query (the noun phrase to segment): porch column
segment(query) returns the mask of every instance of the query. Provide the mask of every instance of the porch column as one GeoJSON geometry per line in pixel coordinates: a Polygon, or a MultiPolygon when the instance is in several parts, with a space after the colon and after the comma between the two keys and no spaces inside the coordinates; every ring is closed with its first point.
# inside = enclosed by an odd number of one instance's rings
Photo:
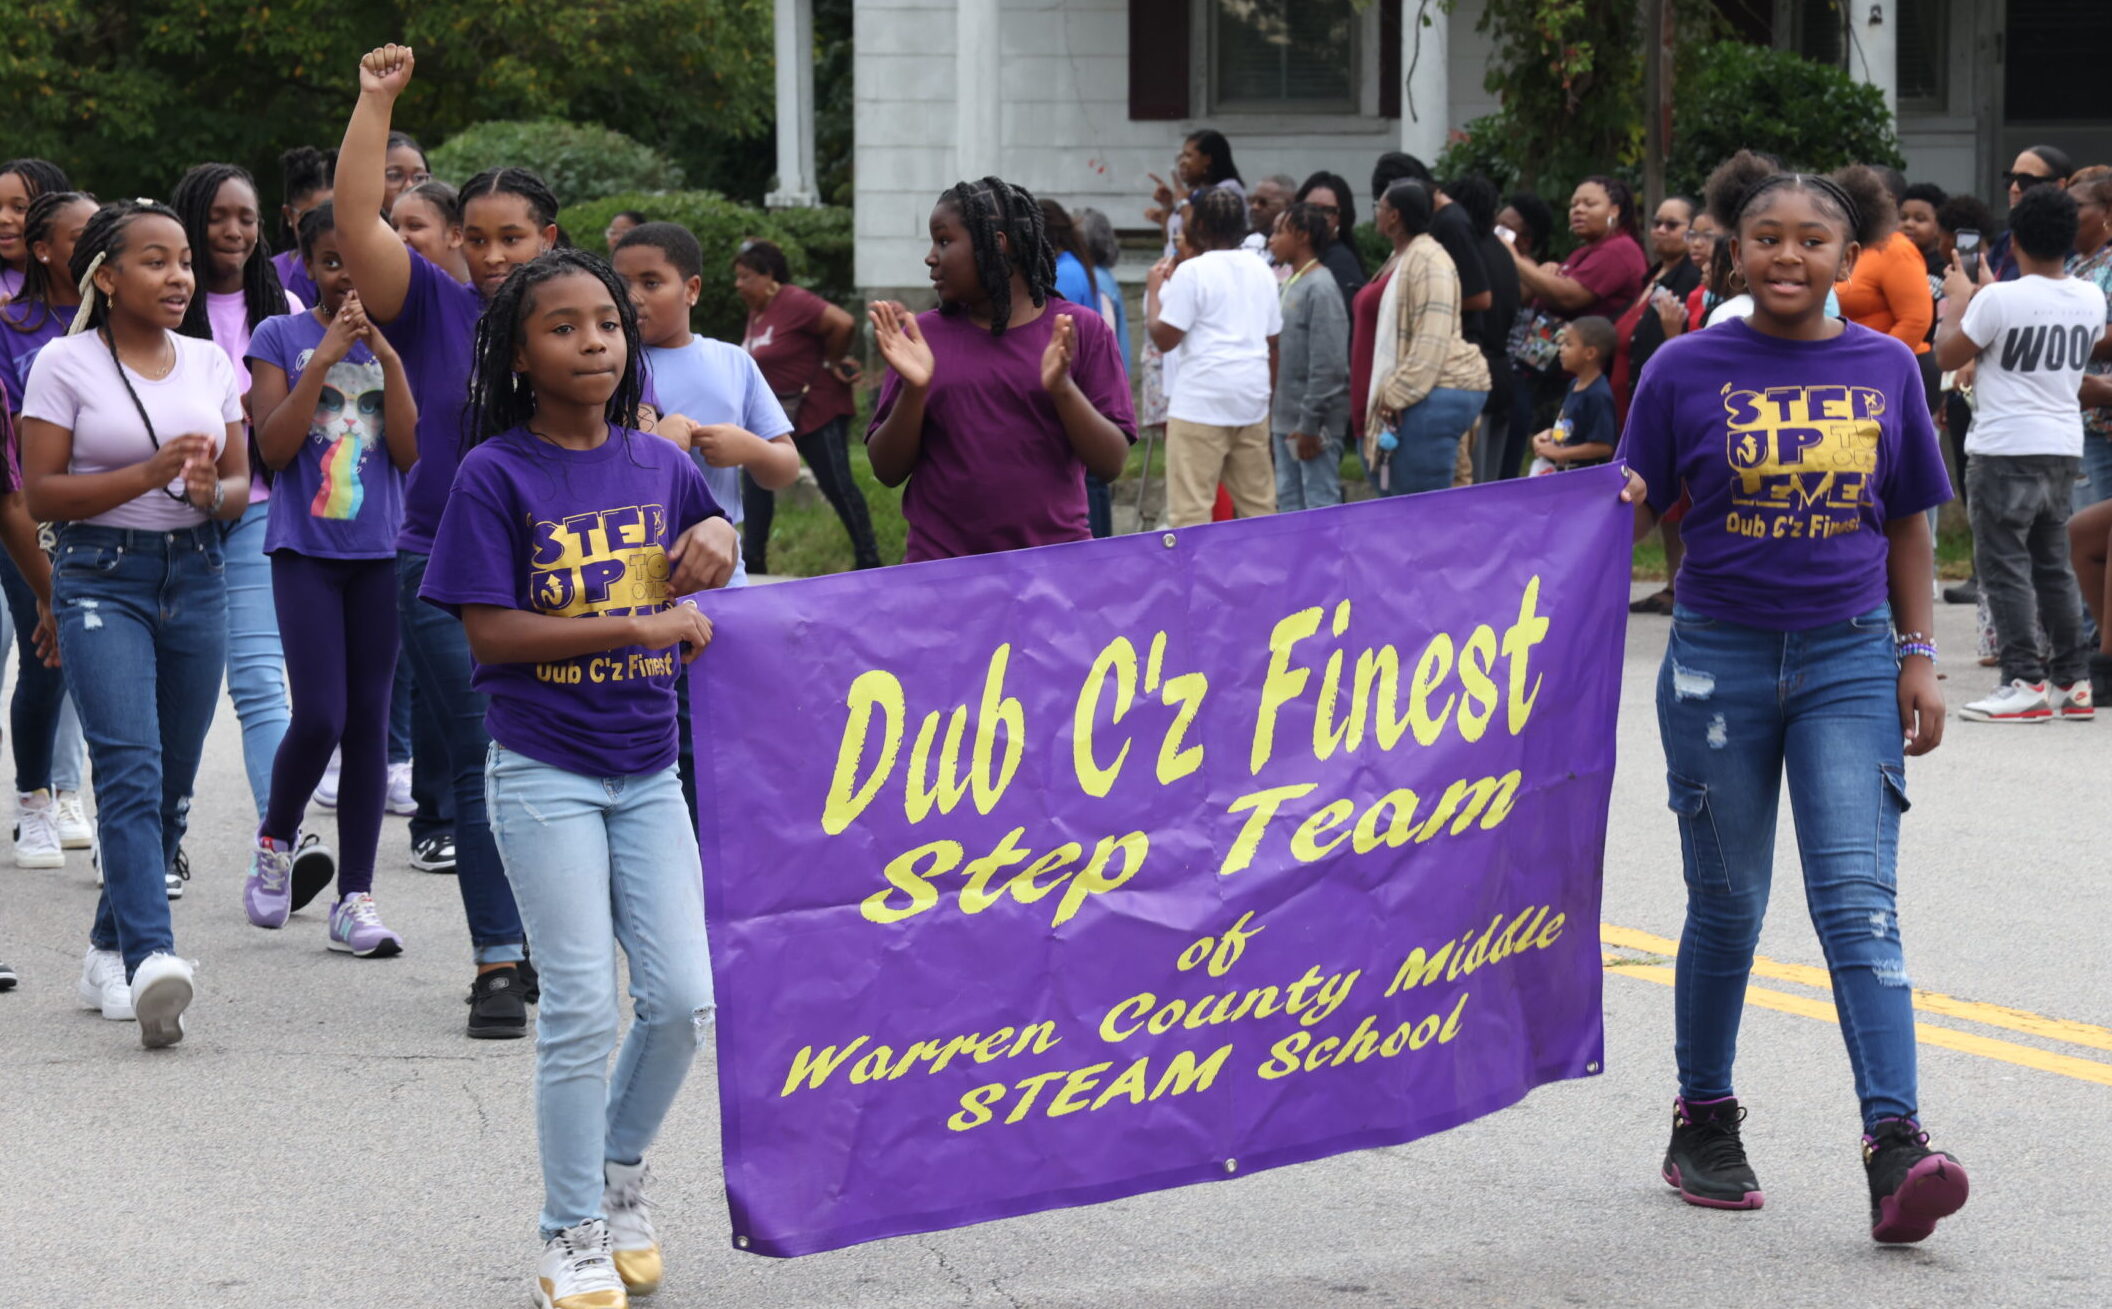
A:
{"type": "Polygon", "coordinates": [[[1448,62],[1449,7],[1438,0],[1402,0],[1402,47],[1400,65],[1405,81],[1400,111],[1401,149],[1433,169],[1447,142],[1450,113],[1448,62]]]}
{"type": "Polygon", "coordinates": [[[972,180],[998,172],[1002,135],[1003,96],[1000,78],[1002,47],[1000,29],[1000,0],[957,0],[955,89],[956,97],[955,139],[957,179],[972,180]]]}
{"type": "Polygon", "coordinates": [[[815,127],[813,74],[813,0],[774,0],[775,99],[776,107],[777,188],[764,199],[769,208],[802,208],[818,205],[815,171],[815,127]]]}
{"type": "Polygon", "coordinates": [[[1848,7],[1848,70],[1854,79],[1877,87],[1883,95],[1886,111],[1897,124],[1897,61],[1900,0],[1850,0],[1848,7]]]}

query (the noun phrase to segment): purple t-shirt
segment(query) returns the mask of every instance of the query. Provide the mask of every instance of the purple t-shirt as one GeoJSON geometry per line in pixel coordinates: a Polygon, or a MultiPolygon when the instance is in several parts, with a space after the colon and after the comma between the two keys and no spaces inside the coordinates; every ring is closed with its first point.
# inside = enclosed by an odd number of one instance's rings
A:
{"type": "Polygon", "coordinates": [[[12,412],[19,412],[32,364],[37,354],[49,343],[66,335],[75,311],[71,309],[54,309],[38,304],[11,303],[0,308],[0,365],[11,396],[12,412]]]}
{"type": "MultiPolygon", "coordinates": [[[[916,320],[935,357],[936,372],[927,396],[920,452],[901,501],[907,529],[906,563],[1089,539],[1083,463],[1073,451],[1050,396],[1040,384],[1040,362],[1059,312],[1069,313],[1076,326],[1073,377],[1094,408],[1135,440],[1133,401],[1111,327],[1094,312],[1053,299],[1038,319],[994,338],[964,315],[927,311],[916,320]]],[[[900,377],[889,371],[867,434],[879,429],[902,390],[900,377]]]]}
{"type": "MultiPolygon", "coordinates": [[[[286,549],[314,557],[350,559],[392,559],[402,520],[402,477],[390,458],[384,438],[383,368],[365,344],[355,342],[345,358],[330,368],[307,434],[295,457],[276,476],[264,550],[286,549]]],[[[265,320],[251,338],[247,358],[278,367],[286,376],[289,391],[296,386],[327,330],[312,311],[265,320]]]]}
{"type": "Polygon", "coordinates": [[[1923,512],[1951,497],[1914,354],[1896,338],[1851,324],[1835,339],[1799,343],[1764,335],[1739,318],[1674,339],[1660,349],[1634,394],[1619,457],[1647,483],[1649,504],[1662,515],[1687,492],[1693,501],[1680,526],[1687,553],[1675,586],[1681,603],[1708,617],[1776,631],[1808,630],[1876,609],[1888,597],[1888,522],[1923,512]]]}
{"type": "Polygon", "coordinates": [[[273,256],[271,261],[279,276],[283,288],[310,308],[320,303],[319,289],[309,276],[297,246],[273,256]]]}
{"type": "Polygon", "coordinates": [[[474,290],[457,282],[414,251],[409,251],[409,282],[401,309],[382,329],[403,359],[419,412],[417,428],[419,458],[408,475],[398,549],[429,554],[462,454],[465,408],[476,324],[483,304],[474,290]]]}
{"type": "MultiPolygon", "coordinates": [[[[420,597],[458,615],[462,605],[489,605],[582,619],[659,612],[673,600],[666,550],[688,526],[720,513],[695,463],[671,443],[649,434],[617,432],[593,451],[562,450],[518,428],[480,443],[462,459],[433,543],[420,597]]],[[[631,776],[662,771],[676,759],[678,649],[656,651],[630,646],[549,663],[475,664],[471,686],[490,697],[485,722],[492,738],[508,749],[576,774],[597,777],[631,776]]]]}

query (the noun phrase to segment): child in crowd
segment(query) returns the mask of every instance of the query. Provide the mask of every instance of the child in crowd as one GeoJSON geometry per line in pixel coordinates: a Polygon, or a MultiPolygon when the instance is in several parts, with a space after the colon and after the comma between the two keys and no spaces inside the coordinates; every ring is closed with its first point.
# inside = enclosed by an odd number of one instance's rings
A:
{"type": "Polygon", "coordinates": [[[267,320],[251,340],[252,405],[261,460],[277,474],[266,542],[293,701],[291,722],[276,754],[268,806],[259,827],[243,900],[247,916],[257,927],[278,928],[323,889],[321,867],[297,868],[294,861],[303,813],[334,747],[340,747],[338,899],[329,912],[327,947],[363,958],[400,953],[402,939],[382,923],[371,894],[375,855],[388,790],[387,755],[390,697],[398,648],[394,559],[402,517],[402,473],[416,463],[416,411],[402,358],[362,312],[338,247],[333,207],[328,201],[301,218],[299,248],[320,298],[313,310],[267,320]]]}
{"type": "Polygon", "coordinates": [[[1240,248],[1249,224],[1244,199],[1227,188],[1204,191],[1192,202],[1183,235],[1199,253],[1177,265],[1162,259],[1148,275],[1146,297],[1147,333],[1163,352],[1180,348],[1178,372],[1169,388],[1166,448],[1169,525],[1178,528],[1210,523],[1217,487],[1222,483],[1241,517],[1265,515],[1276,511],[1276,489],[1270,454],[1270,382],[1284,316],[1276,282],[1267,265],[1240,248]]]}
{"type": "Polygon", "coordinates": [[[390,209],[389,222],[406,246],[448,274],[456,282],[466,284],[471,280],[463,252],[463,229],[461,204],[457,190],[443,181],[429,179],[405,190],[390,209]]]}
{"type": "Polygon", "coordinates": [[[22,157],[0,164],[0,303],[20,293],[28,276],[29,246],[24,233],[29,205],[45,192],[70,190],[71,184],[65,172],[48,160],[22,157]]]}
{"type": "Polygon", "coordinates": [[[1693,503],[1681,526],[1686,549],[1657,697],[1672,809],[1678,816],[1688,895],[1674,988],[1679,1093],[1661,1176],[1692,1205],[1757,1210],[1765,1197],[1745,1154],[1732,1070],[1753,956],[1769,898],[1781,781],[1786,769],[1811,915],[1822,940],[1860,1106],[1873,1239],[1886,1243],[1921,1241],[1967,1200],[1967,1174],[1951,1155],[1931,1151],[1918,1117],[1915,1017],[1899,933],[1895,888],[1899,822],[1907,806],[1903,754],[1924,755],[1940,743],[1944,719],[1930,630],[1933,559],[1926,510],[1950,495],[1912,350],[1895,338],[1827,317],[1824,297],[1878,228],[1883,196],[1859,196],[1826,177],[1783,173],[1742,151],[1711,177],[1707,204],[1735,243],[1753,313],[1668,342],[1634,394],[1620,455],[1648,489],[1635,526],[1639,541],[1685,493],[1693,503]]]}
{"type": "Polygon", "coordinates": [[[1111,482],[1121,475],[1134,434],[1133,406],[1112,333],[1100,316],[1053,302],[1055,263],[1038,203],[1027,190],[993,176],[960,183],[942,193],[928,218],[932,245],[926,260],[941,307],[917,316],[895,301],[869,307],[879,352],[890,367],[866,437],[874,475],[886,486],[908,485],[901,505],[907,528],[907,563],[1090,539],[1084,477],[1088,470],[1111,482]]]}
{"type": "Polygon", "coordinates": [[[1338,284],[1319,256],[1330,240],[1329,218],[1311,203],[1292,204],[1277,219],[1267,247],[1279,267],[1290,270],[1281,290],[1282,323],[1272,419],[1278,511],[1333,506],[1342,502],[1339,466],[1348,419],[1349,321],[1338,284]]]}
{"type": "Polygon", "coordinates": [[[80,983],[81,1000],[113,1020],[138,1019],[142,1043],[151,1049],[179,1042],[194,989],[193,965],[175,954],[166,883],[227,658],[228,632],[222,524],[242,515],[249,488],[240,390],[232,365],[214,343],[178,333],[196,290],[191,243],[174,210],[149,201],[104,205],[84,229],[68,272],[86,291],[84,331],[48,345],[37,357],[23,404],[21,460],[28,512],[37,520],[60,523],[52,589],[60,647],[95,766],[103,886],[80,983]]]}
{"type": "MultiPolygon", "coordinates": [[[[202,164],[187,171],[175,187],[170,204],[182,218],[196,260],[200,293],[192,299],[181,330],[188,335],[212,339],[228,357],[245,398],[252,383],[246,356],[253,331],[267,319],[307,308],[282,290],[262,236],[258,189],[245,169],[229,164],[202,164]]],[[[227,688],[242,729],[243,760],[257,816],[262,820],[269,799],[273,763],[290,717],[277,610],[271,590],[271,566],[264,547],[270,511],[270,488],[259,460],[251,466],[252,484],[245,513],[222,530],[229,630],[227,688]]],[[[334,854],[313,838],[300,854],[304,875],[327,883],[335,873],[334,854]]],[[[180,859],[170,872],[172,882],[188,878],[188,862],[180,859]]]]}
{"type": "Polygon", "coordinates": [[[1604,317],[1589,316],[1572,321],[1563,331],[1559,354],[1560,367],[1575,380],[1564,396],[1560,413],[1553,427],[1533,436],[1533,476],[1604,462],[1611,457],[1620,436],[1613,393],[1603,368],[1617,345],[1616,327],[1604,317]]]}
{"type": "Polygon", "coordinates": [[[2105,334],[2106,298],[2092,283],[2069,276],[2064,268],[2077,234],[2078,205],[2068,192],[2051,186],[2027,189],[2010,213],[2010,250],[2020,277],[1998,285],[1984,261],[1977,286],[1954,256],[1946,281],[1937,346],[1939,364],[1951,370],[1974,362],[1977,408],[1966,444],[1976,574],[1998,636],[2002,683],[1992,694],[1963,706],[1960,718],[1976,722],[2035,723],[2058,717],[2085,720],[2095,716],[2078,590],[2071,564],[2067,528],[2075,485],[2082,470],[2083,425],[2078,396],[2090,355],[2105,334]],[[2042,626],[2051,650],[2049,661],[2038,639],[2042,626]]]}
{"type": "Polygon", "coordinates": [[[639,394],[639,329],[624,285],[599,258],[565,248],[513,270],[478,324],[471,437],[438,526],[420,594],[461,617],[475,660],[475,688],[489,700],[491,826],[535,948],[543,989],[538,1025],[535,1101],[545,1193],[535,1303],[617,1309],[660,1285],[661,1255],[646,1206],[644,1157],[690,1066],[713,1005],[697,848],[676,775],[676,679],[711,639],[711,624],[679,595],[727,582],[739,545],[696,464],[671,443],[630,429],[639,394]],[[635,1016],[611,1078],[607,1060],[620,1024],[615,949],[626,952],[635,1016]]]}
{"type": "MultiPolygon", "coordinates": [[[[48,597],[48,586],[34,588],[13,559],[0,557],[0,579],[20,656],[9,721],[18,800],[13,859],[18,868],[55,868],[64,866],[64,850],[91,848],[94,836],[81,796],[84,747],[77,712],[67,691],[63,670],[45,666],[33,649],[33,633],[49,620],[48,605],[40,611],[39,594],[48,597]]],[[[78,239],[98,207],[93,197],[76,191],[51,190],[40,193],[28,206],[22,232],[30,257],[18,295],[0,310],[0,383],[18,413],[34,360],[44,347],[67,334],[81,298],[67,270],[78,239]]],[[[35,539],[35,529],[19,495],[0,501],[0,517],[8,531],[35,539]]],[[[37,567],[49,573],[40,549],[33,554],[37,567]]],[[[18,461],[18,447],[9,447],[8,462],[18,461]]]]}
{"type": "Polygon", "coordinates": [[[335,152],[304,145],[286,151],[280,159],[282,176],[281,239],[285,249],[272,257],[272,264],[285,290],[304,305],[314,306],[319,298],[318,288],[308,273],[299,243],[299,223],[304,214],[332,199],[332,174],[336,165],[335,152]]]}
{"type": "Polygon", "coordinates": [[[524,1037],[534,974],[523,974],[524,932],[487,822],[484,765],[489,746],[483,695],[474,687],[469,646],[459,620],[418,600],[433,540],[459,462],[473,340],[482,306],[514,269],[557,244],[557,199],[535,174],[518,168],[487,169],[462,188],[464,246],[475,281],[467,286],[408,246],[382,215],[404,190],[419,185],[422,154],[388,129],[393,106],[412,78],[414,57],[410,48],[391,44],[366,54],[359,70],[360,93],[339,152],[334,195],[340,253],[366,317],[382,329],[403,359],[418,411],[418,459],[405,483],[403,528],[397,540],[398,605],[404,652],[412,667],[419,700],[439,722],[435,742],[453,786],[456,869],[476,965],[467,1031],[475,1039],[524,1037]]]}

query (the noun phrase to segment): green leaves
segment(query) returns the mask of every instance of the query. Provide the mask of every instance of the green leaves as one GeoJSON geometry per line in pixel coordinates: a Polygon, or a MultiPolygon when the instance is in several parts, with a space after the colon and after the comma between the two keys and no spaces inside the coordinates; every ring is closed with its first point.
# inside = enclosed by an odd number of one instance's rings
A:
{"type": "Polygon", "coordinates": [[[1718,42],[1701,51],[1694,74],[1678,88],[1674,140],[1668,163],[1668,184],[1695,195],[1717,163],[1742,147],[1774,154],[1792,167],[1821,172],[1854,163],[1904,167],[1892,119],[1877,88],[1854,81],[1846,72],[1790,53],[1736,42],[1718,42]]]}
{"type": "Polygon", "coordinates": [[[433,174],[457,186],[484,168],[515,164],[538,172],[564,203],[584,202],[627,191],[671,189],[682,186],[684,172],[664,155],[622,134],[604,127],[549,120],[537,122],[487,122],[466,129],[428,153],[433,174]]]}

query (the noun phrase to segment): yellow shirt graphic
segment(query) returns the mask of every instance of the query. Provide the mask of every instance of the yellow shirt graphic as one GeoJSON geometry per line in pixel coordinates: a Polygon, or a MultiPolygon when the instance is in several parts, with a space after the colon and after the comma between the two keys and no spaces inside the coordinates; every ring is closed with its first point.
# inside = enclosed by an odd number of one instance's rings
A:
{"type": "Polygon", "coordinates": [[[1799,539],[1821,538],[1860,530],[1860,509],[1870,503],[1886,401],[1879,389],[1838,385],[1738,390],[1727,384],[1723,390],[1727,426],[1726,457],[1736,477],[1730,498],[1734,508],[1728,528],[1742,536],[1799,539]]]}

